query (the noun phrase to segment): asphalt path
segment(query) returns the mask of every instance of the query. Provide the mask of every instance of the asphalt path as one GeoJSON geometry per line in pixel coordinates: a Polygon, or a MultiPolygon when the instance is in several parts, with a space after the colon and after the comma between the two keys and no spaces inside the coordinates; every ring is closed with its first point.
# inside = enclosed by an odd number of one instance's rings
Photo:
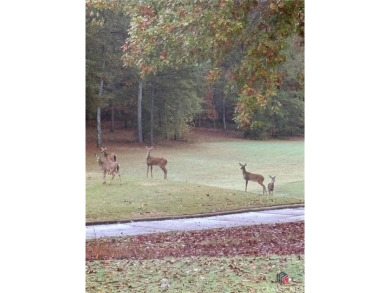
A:
{"type": "Polygon", "coordinates": [[[123,223],[96,225],[86,226],[86,239],[94,239],[104,237],[113,237],[139,235],[145,234],[171,232],[178,231],[186,231],[233,227],[263,224],[269,224],[300,221],[304,221],[304,207],[289,208],[239,213],[206,217],[194,218],[175,219],[154,221],[142,221],[123,223]]]}

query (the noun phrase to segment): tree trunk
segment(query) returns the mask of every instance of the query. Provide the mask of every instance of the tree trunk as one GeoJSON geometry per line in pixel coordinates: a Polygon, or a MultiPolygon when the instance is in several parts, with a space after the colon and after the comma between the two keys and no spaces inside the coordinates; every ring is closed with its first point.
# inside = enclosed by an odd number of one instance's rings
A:
{"type": "Polygon", "coordinates": [[[167,109],[166,101],[164,98],[164,122],[165,126],[164,124],[165,130],[166,140],[169,140],[168,125],[168,119],[167,112],[166,108],[167,109]]]}
{"type": "Polygon", "coordinates": [[[102,142],[101,125],[101,110],[99,106],[97,109],[97,147],[102,147],[102,142]]]}
{"type": "Polygon", "coordinates": [[[152,147],[154,143],[153,124],[154,126],[154,101],[155,87],[155,83],[153,83],[153,85],[151,97],[150,114],[150,143],[152,147]]]}
{"type": "Polygon", "coordinates": [[[139,142],[143,142],[142,125],[142,79],[139,80],[138,93],[138,104],[137,115],[138,133],[138,140],[139,142]]]}
{"type": "Polygon", "coordinates": [[[178,106],[176,110],[174,130],[174,139],[176,142],[179,138],[179,131],[178,126],[179,120],[179,116],[182,102],[180,100],[178,106]]]}
{"type": "Polygon", "coordinates": [[[127,115],[122,109],[121,113],[124,118],[124,128],[127,129],[128,128],[127,121],[127,115]]]}
{"type": "Polygon", "coordinates": [[[223,94],[223,98],[222,103],[223,101],[222,105],[223,103],[222,108],[222,116],[223,124],[223,128],[225,131],[227,127],[226,126],[226,116],[225,101],[225,94],[223,94]]]}
{"type": "MultiPolygon", "coordinates": [[[[100,103],[97,109],[97,145],[98,147],[102,147],[102,140],[101,121],[101,112],[100,103]]],[[[103,92],[103,88],[104,84],[103,77],[101,77],[99,85],[99,94],[98,92],[99,98],[102,96],[103,92]]],[[[102,74],[103,74],[105,66],[105,60],[104,58],[105,48],[103,45],[102,50],[102,57],[103,61],[102,66],[102,74]]]]}
{"type": "Polygon", "coordinates": [[[111,121],[110,128],[110,132],[114,132],[114,107],[115,106],[111,105],[111,121]]]}

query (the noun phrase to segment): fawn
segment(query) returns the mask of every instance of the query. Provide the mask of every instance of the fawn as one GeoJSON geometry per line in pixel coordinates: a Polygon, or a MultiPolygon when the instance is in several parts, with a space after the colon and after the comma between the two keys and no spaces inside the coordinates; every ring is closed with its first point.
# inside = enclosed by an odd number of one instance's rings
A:
{"type": "Polygon", "coordinates": [[[106,184],[106,173],[111,174],[113,175],[109,184],[110,186],[116,173],[118,174],[120,180],[120,184],[122,184],[121,179],[121,177],[119,171],[120,166],[119,163],[108,160],[106,161],[102,161],[100,155],[99,157],[96,153],[95,155],[98,163],[103,171],[103,184],[106,184]]]}
{"type": "Polygon", "coordinates": [[[266,188],[263,183],[264,179],[264,178],[262,175],[258,174],[254,174],[246,171],[245,169],[246,163],[244,165],[240,163],[238,164],[240,165],[242,171],[244,180],[246,181],[245,191],[247,191],[247,187],[248,181],[254,181],[259,183],[263,188],[263,196],[265,192],[267,195],[267,191],[266,188]]]}
{"type": "Polygon", "coordinates": [[[165,158],[160,158],[152,157],[151,158],[150,153],[153,148],[153,146],[149,147],[146,147],[147,151],[146,164],[147,162],[147,176],[148,178],[149,166],[151,171],[151,176],[153,179],[152,171],[153,165],[157,165],[163,170],[164,174],[164,179],[167,179],[167,171],[166,167],[165,167],[168,162],[165,158]]]}
{"type": "Polygon", "coordinates": [[[269,175],[270,179],[271,177],[271,181],[268,185],[268,192],[270,196],[272,191],[272,195],[273,195],[274,185],[276,176],[273,176],[269,175]]]}

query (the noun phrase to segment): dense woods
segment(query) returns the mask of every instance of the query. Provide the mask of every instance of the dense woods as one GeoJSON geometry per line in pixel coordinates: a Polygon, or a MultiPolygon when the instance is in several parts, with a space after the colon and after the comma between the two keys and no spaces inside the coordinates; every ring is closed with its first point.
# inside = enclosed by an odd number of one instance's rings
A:
{"type": "Polygon", "coordinates": [[[156,139],[180,140],[185,138],[191,127],[197,126],[244,130],[247,137],[256,139],[300,135],[304,134],[304,1],[253,0],[249,1],[225,0],[182,1],[130,0],[122,1],[92,0],[86,2],[86,119],[96,120],[97,130],[97,145],[102,146],[101,119],[111,120],[111,131],[115,131],[114,121],[123,121],[123,126],[137,129],[139,142],[146,140],[152,144],[156,139]]]}

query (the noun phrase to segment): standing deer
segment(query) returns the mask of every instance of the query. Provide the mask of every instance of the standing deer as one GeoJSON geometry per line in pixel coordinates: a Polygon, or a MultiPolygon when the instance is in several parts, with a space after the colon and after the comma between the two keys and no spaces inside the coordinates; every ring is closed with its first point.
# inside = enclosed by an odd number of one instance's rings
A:
{"type": "Polygon", "coordinates": [[[245,171],[246,162],[243,166],[240,162],[239,164],[239,166],[240,164],[243,175],[243,177],[246,182],[245,191],[247,191],[247,187],[248,181],[254,181],[259,183],[263,188],[263,196],[265,192],[267,195],[267,191],[266,188],[263,183],[264,179],[265,178],[261,175],[259,174],[255,174],[245,171]]]}
{"type": "Polygon", "coordinates": [[[271,195],[271,191],[273,196],[274,184],[276,176],[273,176],[269,175],[270,179],[271,177],[271,181],[268,185],[268,194],[271,195]]]}
{"type": "Polygon", "coordinates": [[[168,162],[165,158],[160,158],[152,157],[151,158],[150,153],[153,148],[153,146],[150,147],[146,147],[147,151],[146,161],[147,165],[147,178],[148,176],[149,168],[150,166],[151,176],[153,179],[152,171],[153,165],[157,165],[163,170],[164,174],[164,179],[167,179],[167,171],[166,167],[165,167],[168,162]]]}
{"type": "Polygon", "coordinates": [[[98,163],[103,171],[103,184],[106,184],[106,173],[111,174],[113,175],[110,183],[109,184],[110,186],[116,173],[118,174],[120,180],[120,184],[122,184],[121,181],[121,177],[119,171],[120,166],[119,163],[108,160],[104,161],[102,161],[100,156],[97,155],[99,154],[95,154],[98,163]]]}
{"type": "Polygon", "coordinates": [[[109,153],[107,152],[107,148],[105,147],[101,147],[101,153],[103,153],[104,157],[109,160],[116,162],[117,160],[117,155],[114,153],[109,153]]]}

